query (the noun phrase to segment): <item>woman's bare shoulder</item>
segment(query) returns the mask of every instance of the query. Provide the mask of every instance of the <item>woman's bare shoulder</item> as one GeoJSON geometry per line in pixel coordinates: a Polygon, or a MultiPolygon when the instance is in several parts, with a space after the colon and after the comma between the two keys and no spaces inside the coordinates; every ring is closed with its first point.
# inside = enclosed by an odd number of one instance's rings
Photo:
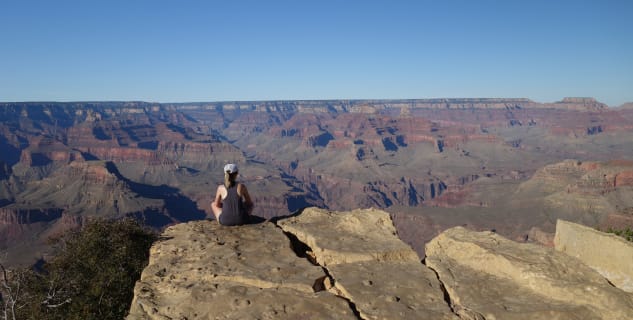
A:
{"type": "Polygon", "coordinates": [[[242,192],[244,191],[248,192],[247,187],[242,183],[238,183],[237,188],[238,193],[240,194],[244,193],[242,192]]]}

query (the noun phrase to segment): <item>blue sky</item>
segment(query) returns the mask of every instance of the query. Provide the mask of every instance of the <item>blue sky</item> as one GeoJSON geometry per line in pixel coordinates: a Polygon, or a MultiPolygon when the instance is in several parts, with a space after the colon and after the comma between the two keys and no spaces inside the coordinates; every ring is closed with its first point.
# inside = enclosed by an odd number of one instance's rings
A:
{"type": "Polygon", "coordinates": [[[633,1],[449,0],[425,1],[160,1],[57,1],[1,0],[0,5],[0,101],[142,100],[159,102],[241,100],[474,97],[524,97],[543,102],[555,101],[567,96],[592,96],[610,105],[618,105],[633,98],[633,1]]]}

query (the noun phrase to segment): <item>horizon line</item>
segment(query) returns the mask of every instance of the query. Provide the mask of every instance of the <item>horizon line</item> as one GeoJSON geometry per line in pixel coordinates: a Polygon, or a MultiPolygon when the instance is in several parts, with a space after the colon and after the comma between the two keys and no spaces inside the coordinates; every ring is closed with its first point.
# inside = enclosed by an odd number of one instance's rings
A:
{"type": "Polygon", "coordinates": [[[543,102],[524,97],[446,97],[424,98],[335,98],[313,99],[255,99],[249,100],[229,99],[217,100],[163,101],[155,101],[139,99],[119,100],[113,100],[109,99],[101,100],[34,100],[12,101],[4,101],[0,100],[0,104],[23,103],[62,103],[66,104],[77,103],[136,103],[159,104],[186,104],[209,103],[255,103],[278,102],[313,102],[336,101],[437,101],[464,100],[468,101],[483,100],[525,100],[525,102],[544,104],[563,103],[565,99],[581,99],[594,100],[595,102],[604,104],[610,107],[616,107],[633,102],[625,102],[619,105],[612,106],[600,101],[593,97],[582,97],[568,96],[556,101],[543,102]]]}

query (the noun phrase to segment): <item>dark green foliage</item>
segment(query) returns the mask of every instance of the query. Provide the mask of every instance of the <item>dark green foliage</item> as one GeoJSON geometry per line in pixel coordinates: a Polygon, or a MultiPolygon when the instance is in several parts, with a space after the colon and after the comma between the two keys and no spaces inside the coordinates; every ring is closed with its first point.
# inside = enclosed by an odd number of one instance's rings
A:
{"type": "Polygon", "coordinates": [[[125,317],[129,309],[133,296],[133,288],[148,260],[150,246],[156,238],[155,234],[141,227],[132,219],[114,221],[96,220],[91,222],[78,231],[71,231],[59,240],[59,252],[45,267],[45,273],[30,273],[27,284],[30,303],[19,312],[19,319],[121,319],[125,317]]]}
{"type": "Polygon", "coordinates": [[[610,228],[605,232],[609,233],[613,233],[614,234],[622,237],[629,241],[633,242],[633,229],[629,228],[619,230],[615,230],[615,229],[610,228]]]}

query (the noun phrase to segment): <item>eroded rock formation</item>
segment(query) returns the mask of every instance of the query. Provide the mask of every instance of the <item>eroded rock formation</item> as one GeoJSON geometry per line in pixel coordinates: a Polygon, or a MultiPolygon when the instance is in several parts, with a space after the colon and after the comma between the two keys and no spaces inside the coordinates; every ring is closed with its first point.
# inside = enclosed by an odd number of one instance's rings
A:
{"type": "Polygon", "coordinates": [[[474,232],[461,227],[456,227],[445,231],[426,245],[426,264],[437,272],[449,295],[454,309],[463,319],[629,319],[633,311],[633,296],[613,286],[597,272],[577,259],[554,249],[530,244],[520,244],[504,238],[492,232],[474,232]]]}
{"type": "MultiPolygon", "coordinates": [[[[396,212],[404,209],[424,217],[397,224],[402,233],[424,236],[404,239],[422,255],[424,244],[442,230],[457,225],[468,225],[480,230],[494,229],[508,238],[536,240],[540,234],[528,233],[534,226],[552,235],[556,217],[593,225],[633,225],[633,177],[633,166],[621,164],[618,172],[580,166],[579,176],[569,180],[545,169],[535,182],[547,188],[524,188],[528,193],[515,193],[516,186],[544,166],[570,158],[585,162],[632,158],[633,108],[608,108],[591,98],[567,98],[555,103],[539,103],[525,99],[337,100],[316,101],[276,101],[181,103],[164,104],[140,102],[20,103],[0,103],[0,162],[7,165],[0,168],[0,207],[15,210],[63,209],[65,213],[106,217],[135,216],[157,227],[210,215],[210,200],[222,178],[221,166],[230,161],[241,166],[240,181],[246,183],[257,204],[255,214],[267,218],[286,214],[309,205],[336,210],[376,207],[396,212]],[[104,161],[118,173],[103,167],[104,161]],[[433,226],[420,226],[430,220],[433,226]]],[[[19,249],[1,240],[15,238],[0,230],[0,245],[27,255],[30,251],[19,249]]],[[[22,242],[45,233],[25,233],[22,242]]],[[[28,230],[25,223],[6,230],[28,230]]]]}
{"type": "MultiPolygon", "coordinates": [[[[336,212],[309,207],[296,215],[259,224],[225,228],[214,221],[199,221],[176,225],[167,229],[151,250],[150,263],[135,286],[135,296],[128,319],[411,319],[627,319],[633,312],[633,295],[613,286],[600,274],[574,257],[548,247],[514,242],[491,232],[477,232],[458,227],[447,230],[427,244],[425,261],[421,261],[409,247],[397,238],[395,229],[387,213],[373,209],[336,212]]],[[[573,237],[576,233],[566,232],[566,236],[573,237]]]]}
{"type": "Polygon", "coordinates": [[[387,212],[375,210],[359,210],[347,213],[337,213],[316,209],[306,209],[299,216],[279,221],[278,226],[270,222],[231,228],[223,227],[212,221],[191,222],[170,227],[163,233],[162,240],[152,247],[149,266],[145,269],[136,287],[129,319],[156,319],[179,318],[214,319],[442,319],[457,319],[445,302],[440,284],[434,272],[422,265],[414,252],[397,238],[387,212]]]}

